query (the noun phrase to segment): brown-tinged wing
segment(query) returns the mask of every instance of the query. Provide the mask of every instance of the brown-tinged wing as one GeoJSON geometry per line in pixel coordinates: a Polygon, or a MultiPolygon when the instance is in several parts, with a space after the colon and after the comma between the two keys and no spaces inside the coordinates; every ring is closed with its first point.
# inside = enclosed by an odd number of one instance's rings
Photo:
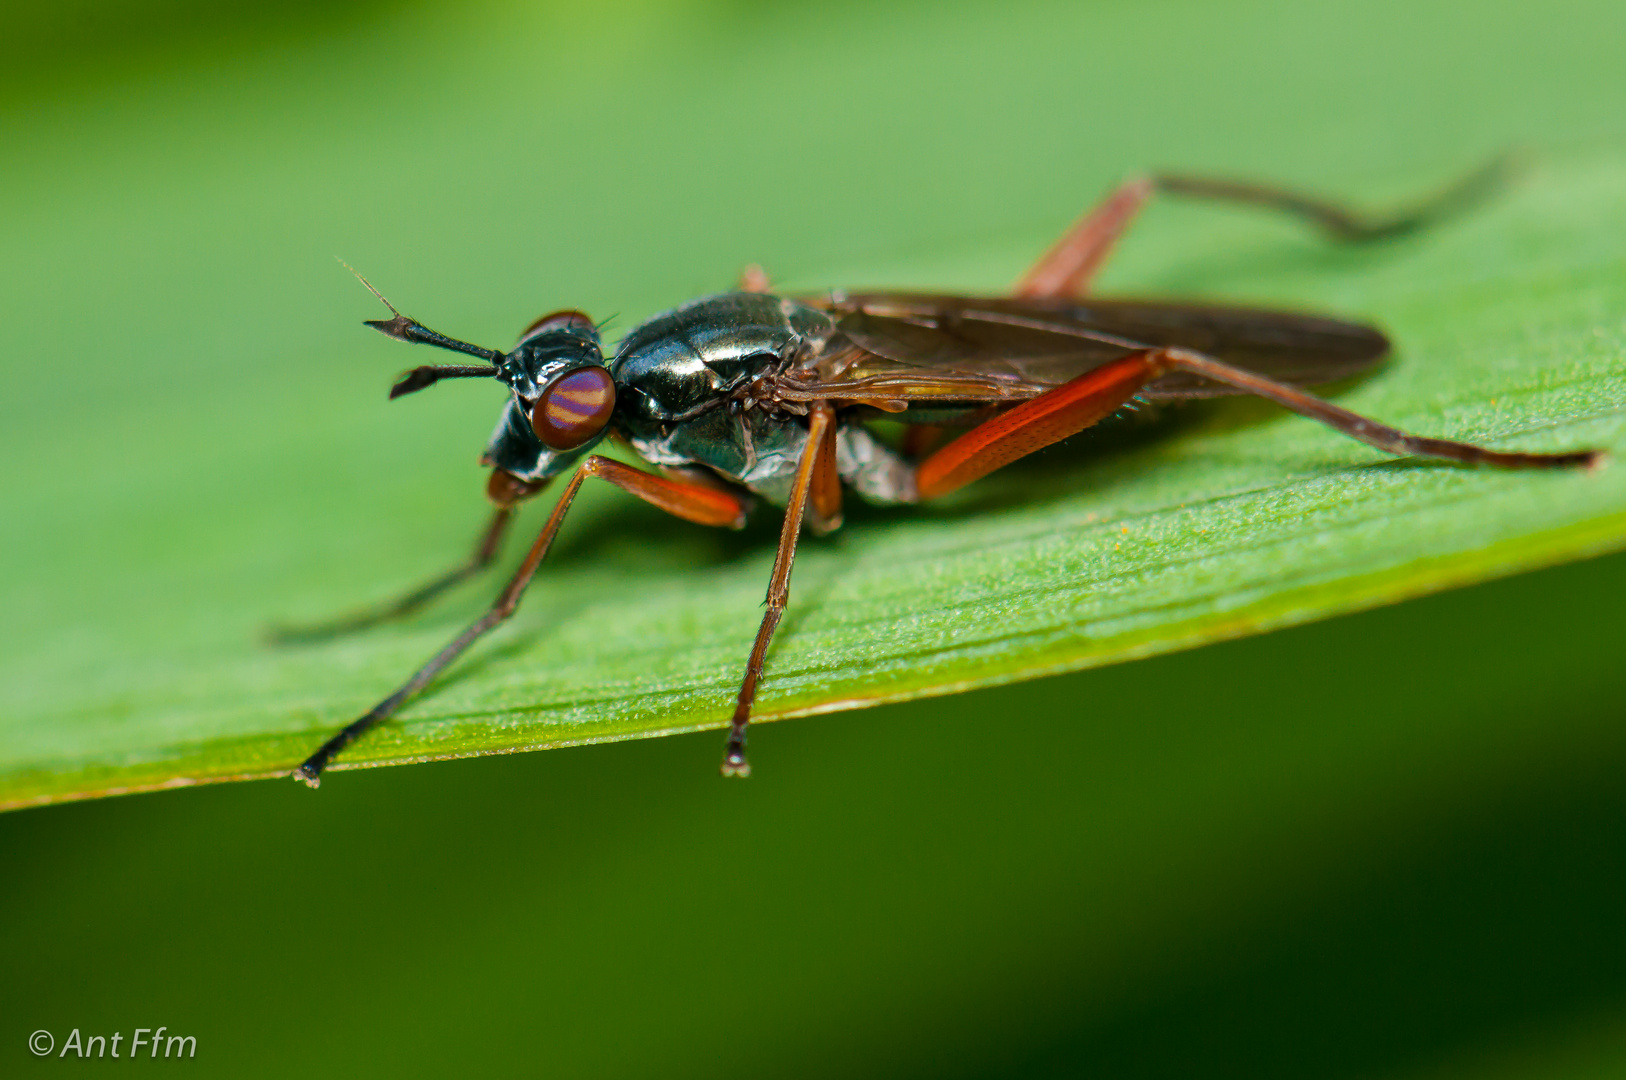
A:
{"type": "MultiPolygon", "coordinates": [[[[838,317],[841,332],[852,347],[821,366],[818,388],[829,396],[892,397],[900,401],[993,402],[1025,400],[1130,351],[1161,346],[1189,348],[1242,369],[1293,385],[1314,385],[1351,377],[1373,367],[1389,349],[1386,337],[1368,326],[1308,315],[1214,305],[1116,300],[1058,300],[871,292],[804,299],[838,317]]],[[[1163,400],[1236,394],[1238,390],[1179,372],[1154,382],[1140,396],[1163,400]]]]}

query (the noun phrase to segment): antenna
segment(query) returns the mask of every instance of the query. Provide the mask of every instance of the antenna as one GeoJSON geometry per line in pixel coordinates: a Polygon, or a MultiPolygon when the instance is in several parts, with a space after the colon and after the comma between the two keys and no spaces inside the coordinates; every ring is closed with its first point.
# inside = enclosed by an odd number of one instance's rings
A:
{"type": "Polygon", "coordinates": [[[394,318],[387,320],[366,320],[364,324],[396,340],[416,344],[425,344],[486,359],[491,365],[434,365],[418,367],[406,373],[393,385],[389,397],[393,399],[425,388],[444,378],[495,377],[505,354],[445,336],[404,315],[362,275],[342,259],[338,260],[380,301],[392,312],[394,318]]]}

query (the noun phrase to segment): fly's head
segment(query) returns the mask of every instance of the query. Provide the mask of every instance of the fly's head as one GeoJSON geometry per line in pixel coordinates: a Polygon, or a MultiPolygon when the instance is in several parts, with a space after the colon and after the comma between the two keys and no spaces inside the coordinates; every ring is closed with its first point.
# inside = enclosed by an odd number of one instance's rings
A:
{"type": "Polygon", "coordinates": [[[562,311],[538,319],[524,332],[515,348],[506,354],[447,337],[402,314],[362,279],[394,315],[394,319],[370,321],[366,324],[397,340],[431,345],[485,360],[482,365],[428,365],[406,372],[391,389],[391,399],[414,392],[447,378],[493,377],[507,386],[512,394],[482,460],[496,469],[489,492],[502,505],[539,489],[546,480],[566,470],[593,448],[605,434],[615,410],[616,386],[604,360],[600,338],[592,321],[578,311],[562,311]]]}
{"type": "Polygon", "coordinates": [[[600,439],[614,411],[616,386],[604,361],[600,339],[594,323],[579,311],[564,311],[540,318],[523,334],[517,346],[500,360],[496,377],[509,386],[527,418],[534,437],[547,449],[560,453],[578,450],[600,439]]]}
{"type": "Polygon", "coordinates": [[[499,470],[494,476],[505,474],[527,484],[539,484],[573,466],[603,438],[615,409],[616,387],[604,360],[599,334],[591,320],[578,311],[562,311],[539,319],[521,335],[518,345],[498,362],[496,377],[513,391],[481,460],[499,470]]]}

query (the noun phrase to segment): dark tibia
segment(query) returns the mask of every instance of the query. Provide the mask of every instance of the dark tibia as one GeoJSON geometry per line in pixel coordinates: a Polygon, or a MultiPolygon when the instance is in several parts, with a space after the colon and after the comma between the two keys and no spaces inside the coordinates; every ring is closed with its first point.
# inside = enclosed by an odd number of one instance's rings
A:
{"type": "Polygon", "coordinates": [[[1171,349],[1163,352],[1169,366],[1230,385],[1275,402],[1302,415],[1321,422],[1358,441],[1395,454],[1430,457],[1509,469],[1595,467],[1603,461],[1604,453],[1594,450],[1553,453],[1527,453],[1496,451],[1472,444],[1412,435],[1360,415],[1299,390],[1192,352],[1171,349]]]}
{"type": "Polygon", "coordinates": [[[322,641],[366,629],[410,614],[453,587],[481,571],[494,560],[513,515],[512,507],[502,507],[496,511],[473,552],[463,564],[388,603],[325,623],[300,627],[275,627],[269,633],[270,642],[281,645],[301,644],[322,641]]]}
{"type": "Polygon", "coordinates": [[[1514,171],[1514,156],[1504,155],[1416,206],[1386,215],[1362,215],[1330,202],[1272,186],[1243,182],[1177,175],[1160,175],[1154,178],[1155,189],[1170,194],[1252,204],[1302,217],[1338,240],[1356,242],[1376,240],[1411,233],[1471,207],[1506,184],[1514,171]]]}
{"type": "Polygon", "coordinates": [[[750,654],[732,719],[721,774],[730,777],[748,777],[751,771],[745,752],[747,728],[770,644],[788,602],[790,577],[797,543],[809,500],[821,448],[834,427],[834,412],[829,402],[816,402],[810,412],[809,437],[789,494],[774,566],[765,602],[766,610],[750,654]]]}
{"type": "Polygon", "coordinates": [[[1408,233],[1460,211],[1494,191],[1512,171],[1512,158],[1503,156],[1439,194],[1401,212],[1384,215],[1359,215],[1329,201],[1262,184],[1189,176],[1169,175],[1135,178],[1119,186],[1070,229],[1013,285],[1013,296],[1033,298],[1083,296],[1120,237],[1154,192],[1253,205],[1301,217],[1336,239],[1353,242],[1376,240],[1408,233]]]}
{"type": "Polygon", "coordinates": [[[408,699],[418,692],[480,637],[510,616],[517,605],[517,593],[510,598],[509,593],[516,591],[511,587],[497,605],[415,673],[409,681],[359,719],[348,725],[325,743],[293,772],[293,777],[313,788],[318,787],[321,775],[333,757],[373,726],[391,715],[408,699]]]}

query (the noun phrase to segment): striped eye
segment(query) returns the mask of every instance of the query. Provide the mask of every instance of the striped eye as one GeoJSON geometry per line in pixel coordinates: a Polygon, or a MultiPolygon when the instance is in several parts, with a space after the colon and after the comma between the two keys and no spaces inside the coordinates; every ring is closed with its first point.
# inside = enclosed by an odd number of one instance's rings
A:
{"type": "Polygon", "coordinates": [[[533,431],[544,445],[555,451],[567,451],[582,445],[598,435],[609,421],[615,403],[615,387],[609,372],[603,367],[584,367],[567,373],[550,383],[532,407],[530,415],[533,431]]]}

